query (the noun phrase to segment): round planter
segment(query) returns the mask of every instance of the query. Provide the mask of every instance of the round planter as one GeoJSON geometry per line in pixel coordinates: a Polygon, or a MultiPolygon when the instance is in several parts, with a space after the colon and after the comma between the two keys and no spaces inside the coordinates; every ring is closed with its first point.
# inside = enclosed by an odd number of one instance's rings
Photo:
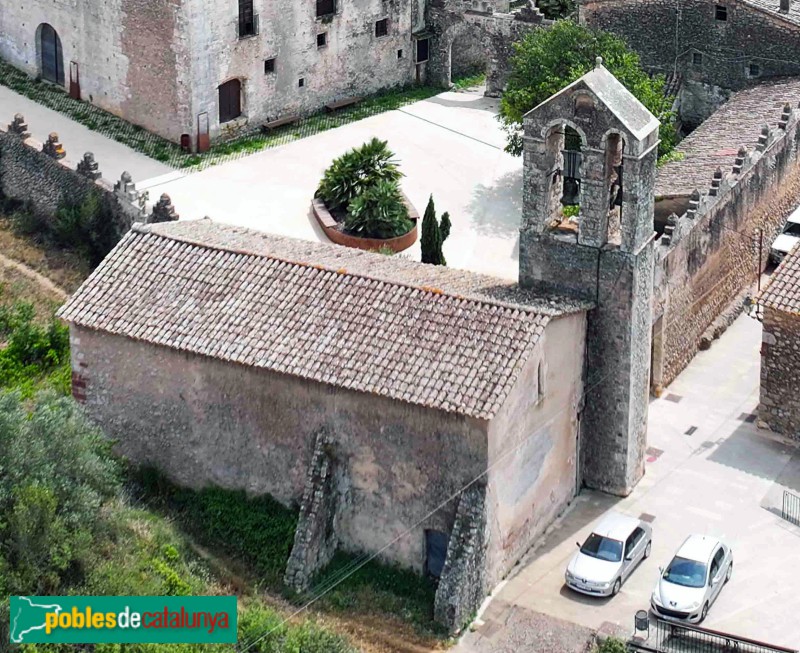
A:
{"type": "Polygon", "coordinates": [[[341,227],[328,210],[323,201],[317,197],[312,200],[312,211],[316,220],[329,240],[343,246],[365,250],[378,250],[385,247],[396,253],[406,250],[416,242],[418,235],[419,214],[404,193],[402,198],[408,209],[409,218],[414,224],[413,228],[402,236],[386,239],[365,238],[351,235],[344,232],[341,227]]]}

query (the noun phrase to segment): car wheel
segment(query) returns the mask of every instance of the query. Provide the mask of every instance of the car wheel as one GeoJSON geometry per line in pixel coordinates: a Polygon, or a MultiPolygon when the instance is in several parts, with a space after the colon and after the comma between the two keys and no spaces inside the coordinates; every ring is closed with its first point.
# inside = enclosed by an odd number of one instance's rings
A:
{"type": "Polygon", "coordinates": [[[725,583],[727,583],[730,579],[732,575],[733,566],[733,562],[731,561],[727,571],[725,579],[725,583]]]}
{"type": "Polygon", "coordinates": [[[616,596],[619,592],[621,588],[621,579],[619,578],[618,577],[614,584],[612,590],[612,596],[616,596]]]}
{"type": "Polygon", "coordinates": [[[648,558],[650,556],[651,552],[652,545],[652,541],[653,540],[649,541],[644,551],[644,559],[648,558]]]}
{"type": "Polygon", "coordinates": [[[706,602],[703,608],[699,622],[702,623],[705,619],[707,616],[709,608],[709,606],[708,602],[706,602]]]}

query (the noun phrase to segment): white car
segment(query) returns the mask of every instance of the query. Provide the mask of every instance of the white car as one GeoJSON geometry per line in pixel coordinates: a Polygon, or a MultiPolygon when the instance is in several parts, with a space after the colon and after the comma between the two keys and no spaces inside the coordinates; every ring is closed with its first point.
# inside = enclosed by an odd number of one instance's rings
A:
{"type": "Polygon", "coordinates": [[[640,562],[650,555],[652,543],[652,527],[639,519],[617,513],[611,513],[601,520],[583,544],[578,543],[580,549],[571,559],[564,574],[567,586],[581,593],[597,596],[614,596],[619,592],[623,583],[640,562]]]}
{"type": "Polygon", "coordinates": [[[776,264],[780,263],[783,259],[800,239],[800,208],[794,211],[789,217],[780,234],[773,243],[771,247],[769,256],[771,261],[776,264]]]}
{"type": "Polygon", "coordinates": [[[722,588],[731,577],[733,566],[732,550],[728,546],[715,537],[701,535],[690,535],[681,546],[667,568],[661,570],[661,576],[651,597],[651,607],[654,614],[665,619],[695,623],[704,621],[710,607],[719,595],[722,588]]]}

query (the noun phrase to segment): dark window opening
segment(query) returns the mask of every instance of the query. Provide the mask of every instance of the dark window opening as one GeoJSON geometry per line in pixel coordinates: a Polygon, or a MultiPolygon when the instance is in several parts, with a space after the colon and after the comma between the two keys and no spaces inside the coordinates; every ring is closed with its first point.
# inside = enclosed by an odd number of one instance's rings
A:
{"type": "Polygon", "coordinates": [[[702,54],[700,53],[695,52],[692,56],[692,61],[693,65],[698,66],[702,65],[702,54]]]}
{"type": "Polygon", "coordinates": [[[40,31],[41,61],[41,76],[44,80],[55,83],[60,85],[64,85],[65,81],[62,46],[60,38],[54,28],[48,24],[42,24],[40,31]]]}
{"type": "Polygon", "coordinates": [[[336,8],[336,4],[335,0],[316,0],[316,17],[319,18],[330,16],[335,14],[336,8]]]}
{"type": "Polygon", "coordinates": [[[449,538],[448,534],[439,531],[431,530],[425,530],[425,574],[437,579],[441,576],[444,566],[446,558],[449,538]]]}
{"type": "Polygon", "coordinates": [[[750,77],[758,77],[761,73],[759,64],[752,63],[748,67],[748,73],[750,77]]]}
{"type": "Polygon", "coordinates": [[[241,115],[241,82],[237,79],[233,79],[219,86],[219,119],[220,123],[228,122],[237,118],[241,115]]]}
{"type": "Polygon", "coordinates": [[[727,21],[728,16],[727,7],[723,5],[715,5],[715,19],[718,21],[727,21]]]}
{"type": "Polygon", "coordinates": [[[258,16],[254,13],[253,4],[253,0],[239,0],[239,19],[238,23],[239,29],[239,38],[243,38],[258,35],[258,16]]]}
{"type": "Polygon", "coordinates": [[[275,65],[276,61],[275,58],[271,58],[264,61],[264,70],[265,74],[274,73],[275,71],[275,65]]]}
{"type": "Polygon", "coordinates": [[[404,54],[402,49],[399,49],[397,52],[397,57],[398,59],[402,59],[404,54]]]}
{"type": "Polygon", "coordinates": [[[430,40],[427,38],[423,39],[416,40],[416,62],[420,63],[428,61],[429,57],[429,48],[430,40]]]}
{"type": "Polygon", "coordinates": [[[303,88],[305,85],[305,80],[304,78],[300,78],[298,81],[298,86],[299,88],[303,88]]]}
{"type": "Polygon", "coordinates": [[[321,33],[317,35],[317,46],[318,48],[322,48],[326,46],[327,44],[327,33],[321,33]]]}
{"type": "Polygon", "coordinates": [[[375,37],[383,37],[388,35],[388,19],[383,19],[375,22],[375,37]]]}

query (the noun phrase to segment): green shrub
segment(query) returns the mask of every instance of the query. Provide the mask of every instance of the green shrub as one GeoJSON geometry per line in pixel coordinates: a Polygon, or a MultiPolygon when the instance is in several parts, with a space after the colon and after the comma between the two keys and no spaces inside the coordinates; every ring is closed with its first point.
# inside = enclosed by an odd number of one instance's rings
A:
{"type": "Polygon", "coordinates": [[[615,637],[607,637],[597,649],[598,653],[627,653],[628,649],[624,641],[615,637]]]}
{"type": "Polygon", "coordinates": [[[23,302],[17,302],[10,307],[4,307],[0,314],[0,335],[5,341],[5,346],[0,349],[0,388],[22,390],[25,396],[31,395],[36,381],[48,372],[62,367],[57,385],[63,385],[63,376],[69,372],[69,353],[69,333],[67,327],[53,317],[46,327],[34,323],[34,310],[31,304],[23,302]]]}
{"type": "Polygon", "coordinates": [[[410,231],[414,225],[408,216],[408,210],[396,182],[388,181],[379,181],[373,186],[366,188],[350,202],[344,225],[347,231],[358,236],[368,238],[391,238],[404,235],[410,231]]]}
{"type": "Polygon", "coordinates": [[[244,492],[231,491],[216,487],[211,487],[196,491],[176,486],[155,470],[147,467],[135,473],[147,501],[165,507],[177,517],[181,524],[194,533],[203,542],[235,556],[253,566],[268,585],[275,588],[282,588],[282,578],[294,540],[294,534],[297,523],[297,513],[283,506],[269,496],[248,498],[244,492]]]}
{"type": "Polygon", "coordinates": [[[451,228],[449,213],[445,212],[442,216],[441,223],[437,220],[433,198],[431,195],[423,217],[421,243],[422,255],[421,262],[437,265],[446,265],[446,260],[443,253],[443,244],[450,234],[451,228]]]}
{"type": "Polygon", "coordinates": [[[352,149],[333,161],[324,174],[316,193],[317,197],[323,200],[329,210],[347,212],[350,202],[366,191],[374,187],[380,182],[391,182],[396,185],[403,176],[386,141],[373,138],[362,146],[352,149]]]}
{"type": "Polygon", "coordinates": [[[580,205],[567,205],[562,208],[562,214],[566,217],[577,217],[580,212],[580,205]]]}
{"type": "Polygon", "coordinates": [[[74,205],[64,204],[57,211],[48,235],[55,245],[76,251],[86,258],[92,267],[96,267],[111,250],[121,237],[116,227],[113,215],[103,203],[97,193],[93,192],[88,194],[80,204],[74,205]]]}

